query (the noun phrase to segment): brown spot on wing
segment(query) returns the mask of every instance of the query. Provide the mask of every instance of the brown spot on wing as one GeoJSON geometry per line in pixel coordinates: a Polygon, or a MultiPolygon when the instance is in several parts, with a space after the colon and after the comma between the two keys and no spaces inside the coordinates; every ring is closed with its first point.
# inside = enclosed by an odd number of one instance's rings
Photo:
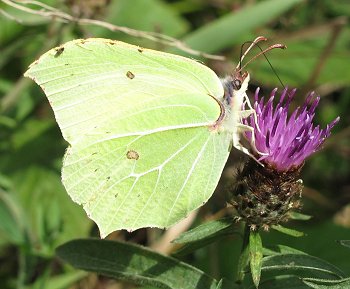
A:
{"type": "Polygon", "coordinates": [[[130,79],[132,79],[136,76],[130,71],[129,70],[126,74],[126,76],[130,79]]]}
{"type": "Polygon", "coordinates": [[[126,155],[128,159],[132,159],[137,160],[139,159],[139,155],[138,152],[137,152],[133,150],[129,150],[126,155]]]}
{"type": "Polygon", "coordinates": [[[63,53],[64,49],[64,47],[62,46],[57,47],[55,49],[56,53],[55,53],[54,57],[58,57],[59,56],[63,53]]]}

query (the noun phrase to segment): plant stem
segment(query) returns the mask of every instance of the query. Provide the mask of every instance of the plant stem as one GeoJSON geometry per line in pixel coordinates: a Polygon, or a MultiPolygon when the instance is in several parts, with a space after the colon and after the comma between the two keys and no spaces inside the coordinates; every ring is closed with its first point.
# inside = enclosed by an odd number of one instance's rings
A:
{"type": "Polygon", "coordinates": [[[237,285],[238,284],[242,283],[243,280],[245,275],[245,269],[247,266],[249,262],[249,243],[250,229],[249,227],[246,223],[244,226],[244,230],[242,246],[237,268],[236,281],[237,285]]]}
{"type": "Polygon", "coordinates": [[[26,258],[25,253],[23,248],[19,248],[18,253],[18,266],[17,281],[16,288],[19,289],[23,289],[24,287],[25,280],[26,276],[26,258]]]}

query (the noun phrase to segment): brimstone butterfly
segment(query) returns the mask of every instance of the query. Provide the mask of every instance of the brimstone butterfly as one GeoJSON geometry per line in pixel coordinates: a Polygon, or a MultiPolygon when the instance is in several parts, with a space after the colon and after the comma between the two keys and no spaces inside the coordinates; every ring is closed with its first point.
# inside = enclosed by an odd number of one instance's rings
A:
{"type": "Polygon", "coordinates": [[[253,110],[242,110],[249,78],[248,74],[237,70],[234,76],[220,80],[213,71],[196,61],[183,57],[142,48],[121,42],[104,39],[87,39],[71,41],[46,53],[33,63],[25,74],[42,87],[53,109],[56,119],[64,137],[70,145],[65,154],[62,172],[62,181],[68,193],[75,202],[82,205],[90,218],[98,224],[102,238],[118,228],[132,230],[142,227],[168,227],[179,221],[208,200],[216,187],[229,154],[232,145],[246,152],[239,142],[239,131],[248,128],[241,124],[241,118],[250,114],[253,110]]]}

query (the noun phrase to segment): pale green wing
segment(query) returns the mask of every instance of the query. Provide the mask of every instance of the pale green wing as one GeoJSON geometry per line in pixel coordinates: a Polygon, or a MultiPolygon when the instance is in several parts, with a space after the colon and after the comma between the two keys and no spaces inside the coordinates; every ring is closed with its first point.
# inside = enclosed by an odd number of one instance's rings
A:
{"type": "Polygon", "coordinates": [[[63,182],[69,194],[75,202],[83,205],[87,213],[97,224],[103,237],[116,229],[126,229],[131,230],[146,226],[167,227],[175,223],[200,206],[211,196],[216,186],[229,153],[230,136],[225,132],[220,133],[211,128],[222,112],[218,101],[224,93],[220,80],[211,70],[195,61],[178,56],[145,49],[115,41],[99,39],[74,40],[58,48],[50,50],[32,65],[26,74],[38,83],[46,93],[64,137],[70,144],[65,157],[62,173],[63,182]]]}

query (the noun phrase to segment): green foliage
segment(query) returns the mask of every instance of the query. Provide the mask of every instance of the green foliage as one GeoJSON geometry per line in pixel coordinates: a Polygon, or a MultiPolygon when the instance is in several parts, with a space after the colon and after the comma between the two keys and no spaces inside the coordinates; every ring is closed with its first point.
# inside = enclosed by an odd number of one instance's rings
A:
{"type": "Polygon", "coordinates": [[[340,240],[339,243],[344,246],[350,248],[350,240],[340,240]]]}
{"type": "MultiPolygon", "coordinates": [[[[279,73],[279,76],[282,77],[283,81],[293,87],[299,84],[303,84],[310,80],[313,74],[317,72],[317,77],[311,85],[332,85],[347,86],[350,80],[349,74],[341,63],[348,57],[346,50],[347,40],[349,31],[346,27],[340,34],[336,42],[332,43],[334,46],[332,54],[328,58],[323,65],[322,70],[315,71],[323,58],[322,52],[324,52],[325,48],[329,43],[332,36],[332,30],[330,29],[325,38],[324,31],[317,31],[304,41],[300,41],[300,39],[283,39],[279,40],[287,45],[288,51],[292,51],[287,59],[281,52],[269,55],[269,59],[279,73]],[[337,71],[337,73],[332,72],[337,71]]],[[[278,85],[277,80],[269,78],[269,73],[271,69],[266,61],[261,58],[253,62],[252,66],[256,72],[254,75],[259,81],[259,83],[268,83],[271,85],[278,85]]]]}
{"type": "MultiPolygon", "coordinates": [[[[144,31],[149,31],[158,30],[166,35],[180,37],[186,33],[189,29],[189,24],[176,10],[172,9],[170,5],[163,1],[159,0],[135,0],[133,1],[125,0],[119,1],[112,1],[108,8],[104,20],[114,24],[144,31]],[[144,17],[140,17],[141,14],[144,17]]],[[[101,27],[91,26],[92,32],[100,37],[115,39],[117,36],[119,40],[122,40],[131,43],[136,43],[139,45],[147,45],[157,49],[158,44],[150,41],[143,41],[141,42],[133,37],[126,35],[116,34],[101,27]]]]}
{"type": "Polygon", "coordinates": [[[275,230],[291,236],[296,237],[300,237],[304,235],[304,233],[299,231],[288,228],[286,228],[280,225],[274,225],[271,227],[275,230]]]}
{"type": "Polygon", "coordinates": [[[260,280],[261,274],[263,255],[263,250],[261,238],[259,233],[257,232],[251,232],[249,238],[250,267],[253,281],[255,286],[258,288],[260,280]]]}
{"type": "Polygon", "coordinates": [[[272,256],[268,256],[263,259],[262,271],[275,271],[273,270],[284,272],[282,271],[294,272],[299,275],[303,277],[328,278],[329,279],[341,279],[345,275],[338,268],[318,258],[309,255],[303,254],[279,254],[272,256]]]}
{"type": "Polygon", "coordinates": [[[267,246],[263,248],[263,255],[265,256],[269,256],[281,254],[305,254],[305,253],[301,251],[294,248],[289,247],[284,245],[273,245],[271,246],[267,246]]]}
{"type": "MultiPolygon", "coordinates": [[[[67,146],[57,126],[51,109],[42,91],[22,76],[29,64],[49,49],[76,38],[103,37],[120,40],[158,50],[175,52],[200,59],[221,76],[231,73],[240,56],[240,44],[262,34],[275,42],[285,43],[289,49],[266,54],[285,85],[298,87],[304,97],[305,91],[314,90],[322,96],[317,119],[321,125],[340,115],[341,121],[333,135],[325,145],[325,149],[306,163],[303,170],[303,179],[306,186],[303,198],[303,215],[294,214],[294,221],[285,226],[306,234],[301,238],[295,238],[274,230],[261,234],[264,246],[259,289],[266,289],[339,289],[350,288],[349,245],[349,213],[344,207],[344,201],[348,203],[349,171],[349,123],[350,91],[348,87],[350,80],[348,38],[350,9],[346,0],[305,1],[292,0],[238,1],[126,0],[110,1],[109,5],[100,1],[70,1],[46,0],[41,2],[76,17],[92,18],[127,27],[122,33],[98,25],[76,23],[75,19],[59,21],[59,17],[44,17],[36,3],[26,6],[38,12],[33,14],[8,5],[8,1],[0,1],[0,267],[0,288],[76,288],[78,281],[84,278],[90,287],[103,287],[105,279],[91,278],[91,273],[76,270],[59,262],[54,253],[55,247],[73,239],[97,235],[96,229],[79,206],[72,203],[60,181],[63,154],[67,146]],[[167,47],[168,37],[155,42],[149,39],[159,32],[182,40],[194,49],[226,56],[226,62],[207,59],[200,54],[191,55],[188,50],[182,51],[176,43],[167,47]],[[151,32],[146,39],[132,34],[132,28],[151,32]],[[308,219],[307,215],[314,216],[310,221],[298,222],[308,219]],[[102,8],[92,7],[99,2],[102,8]]],[[[204,224],[202,216],[220,210],[223,206],[223,197],[227,186],[231,186],[233,160],[239,156],[235,153],[231,157],[217,191],[197,217],[196,224],[201,224],[175,240],[176,246],[181,242],[182,247],[170,252],[181,260],[165,257],[138,246],[117,243],[108,250],[95,244],[115,244],[107,241],[75,241],[87,244],[97,252],[104,252],[107,261],[117,247],[119,256],[113,260],[113,267],[123,260],[125,267],[120,267],[119,274],[130,268],[123,250],[130,247],[137,252],[138,263],[129,256],[141,281],[145,279],[143,265],[167,263],[169,270],[147,279],[148,285],[171,286],[180,282],[176,277],[177,272],[194,277],[190,282],[203,278],[210,288],[255,288],[251,275],[257,280],[259,263],[250,270],[250,246],[245,246],[240,259],[239,254],[242,240],[230,218],[204,224]],[[238,269],[239,285],[233,282],[238,269]]],[[[260,85],[266,91],[280,85],[264,58],[260,56],[246,68],[251,74],[251,86],[260,85]]],[[[152,230],[141,230],[133,233],[119,232],[110,237],[142,243],[154,247],[159,242],[164,242],[166,234],[152,230]]],[[[283,233],[300,234],[291,229],[281,229],[283,233]]],[[[60,248],[68,248],[73,242],[60,248]]],[[[21,6],[24,1],[15,1],[21,6]]]]}
{"type": "Polygon", "coordinates": [[[172,255],[179,257],[188,254],[213,242],[217,241],[225,236],[239,233],[239,229],[237,227],[232,221],[233,221],[232,217],[229,217],[205,223],[194,228],[193,229],[183,233],[177,238],[172,242],[181,244],[186,243],[181,247],[172,255]]]}
{"type": "Polygon", "coordinates": [[[24,242],[23,229],[24,224],[21,224],[21,216],[19,216],[20,212],[17,211],[20,207],[16,200],[15,201],[14,196],[0,189],[0,219],[2,220],[0,224],[0,231],[3,238],[2,242],[10,242],[16,244],[20,244],[24,242]]]}
{"type": "Polygon", "coordinates": [[[349,248],[342,246],[337,242],[349,234],[349,229],[336,225],[329,221],[325,221],[304,226],[300,224],[294,227],[299,230],[302,230],[307,233],[302,238],[295,238],[285,234],[271,230],[271,232],[263,234],[264,244],[274,244],[278,243],[290,247],[295,248],[300,251],[306,252],[311,255],[319,257],[330,263],[338,266],[348,275],[350,274],[349,261],[349,248]]]}
{"type": "MultiPolygon", "coordinates": [[[[316,284],[322,284],[329,283],[325,286],[344,286],[348,283],[348,278],[344,278],[344,273],[338,268],[320,259],[289,247],[279,245],[273,249],[266,251],[264,248],[264,255],[262,267],[263,277],[269,271],[274,273],[272,278],[271,276],[264,279],[260,284],[259,288],[284,288],[288,289],[297,288],[303,289],[310,288],[319,288],[311,286],[320,286],[316,284]]],[[[345,287],[328,287],[331,288],[347,288],[345,287]]],[[[321,288],[329,288],[327,287],[318,287],[321,288]]]]}
{"type": "Polygon", "coordinates": [[[217,288],[217,282],[204,273],[197,269],[176,259],[158,254],[140,246],[124,243],[105,240],[88,240],[75,240],[65,244],[57,249],[57,255],[75,267],[81,269],[100,273],[104,275],[131,282],[135,284],[154,286],[158,288],[177,289],[202,289],[217,288]]]}
{"type": "Polygon", "coordinates": [[[317,289],[344,289],[349,288],[350,284],[350,278],[346,278],[338,280],[318,279],[304,278],[303,281],[304,283],[312,288],[317,289]]]}
{"type": "Polygon", "coordinates": [[[303,221],[309,220],[313,217],[312,216],[304,214],[297,212],[293,211],[291,212],[290,213],[290,218],[294,220],[305,220],[303,221]]]}
{"type": "Polygon", "coordinates": [[[228,14],[215,21],[208,24],[191,33],[184,38],[184,42],[194,48],[205,52],[214,53],[246,41],[248,34],[250,38],[254,38],[251,33],[255,29],[262,26],[273,19],[300,2],[302,0],[287,0],[283,1],[275,0],[269,0],[267,1],[262,1],[256,5],[248,6],[236,13],[232,14],[228,14]],[[213,39],[209,43],[207,39],[213,39]]]}

